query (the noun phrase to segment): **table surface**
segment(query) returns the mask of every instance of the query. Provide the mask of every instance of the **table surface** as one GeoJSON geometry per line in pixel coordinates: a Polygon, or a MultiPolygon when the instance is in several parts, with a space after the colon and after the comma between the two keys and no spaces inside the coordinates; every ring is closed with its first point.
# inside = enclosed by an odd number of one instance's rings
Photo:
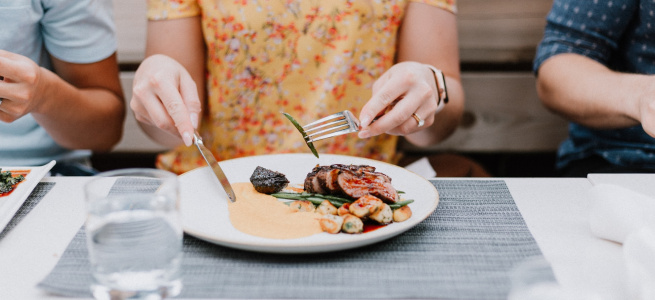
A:
{"type": "MultiPolygon", "coordinates": [[[[592,174],[587,178],[492,178],[505,181],[527,225],[546,258],[551,264],[558,282],[565,288],[572,288],[596,292],[608,299],[627,299],[626,274],[620,244],[600,239],[592,235],[587,222],[587,217],[593,200],[588,191],[594,184],[613,183],[655,197],[655,186],[646,182],[655,182],[655,174],[592,174]]],[[[0,299],[64,299],[45,294],[35,286],[50,272],[85,219],[82,186],[89,177],[45,177],[42,182],[56,182],[55,186],[41,201],[0,243],[0,299]]],[[[450,178],[437,178],[442,181],[450,178]]]]}

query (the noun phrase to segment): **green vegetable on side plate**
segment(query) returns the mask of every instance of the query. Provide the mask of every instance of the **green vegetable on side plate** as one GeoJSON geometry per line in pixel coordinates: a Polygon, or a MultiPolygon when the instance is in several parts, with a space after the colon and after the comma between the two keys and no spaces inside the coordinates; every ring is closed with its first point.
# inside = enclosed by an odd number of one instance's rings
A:
{"type": "Polygon", "coordinates": [[[24,180],[26,178],[22,175],[14,176],[13,177],[11,171],[3,171],[0,167],[0,195],[11,192],[15,187],[15,185],[24,180]]]}

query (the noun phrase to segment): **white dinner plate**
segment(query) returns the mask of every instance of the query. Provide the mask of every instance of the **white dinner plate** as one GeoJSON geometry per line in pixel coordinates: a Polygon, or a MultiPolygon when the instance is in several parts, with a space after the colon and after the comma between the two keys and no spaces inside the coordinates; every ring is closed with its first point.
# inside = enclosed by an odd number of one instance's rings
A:
{"type": "Polygon", "coordinates": [[[9,171],[15,171],[13,173],[20,171],[29,172],[25,176],[25,180],[19,183],[12,192],[4,196],[0,196],[0,232],[2,231],[20,208],[32,191],[40,181],[49,171],[55,164],[55,161],[52,161],[45,165],[34,167],[4,167],[0,166],[2,172],[9,171]]]}
{"type": "Polygon", "coordinates": [[[410,204],[413,214],[411,218],[403,222],[393,223],[378,229],[360,234],[336,234],[320,233],[307,237],[292,239],[272,239],[253,236],[239,231],[230,224],[228,213],[228,198],[209,167],[201,167],[179,176],[181,189],[181,212],[184,231],[197,238],[220,245],[244,250],[274,253],[315,253],[349,249],[375,243],[403,233],[425,219],[437,208],[439,197],[436,188],[424,178],[403,168],[379,161],[347,156],[322,154],[319,159],[309,154],[281,154],[248,157],[222,161],[220,165],[231,183],[247,182],[257,166],[284,173],[291,183],[303,183],[306,176],[316,165],[345,164],[364,164],[376,167],[376,171],[390,175],[394,188],[405,192],[402,198],[415,200],[410,204]]]}

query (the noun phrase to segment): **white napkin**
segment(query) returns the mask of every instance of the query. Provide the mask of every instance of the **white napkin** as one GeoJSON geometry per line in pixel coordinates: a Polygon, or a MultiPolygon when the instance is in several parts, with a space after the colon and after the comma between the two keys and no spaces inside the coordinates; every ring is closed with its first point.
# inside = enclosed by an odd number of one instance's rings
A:
{"type": "Polygon", "coordinates": [[[628,288],[631,294],[629,299],[655,299],[655,227],[651,226],[646,226],[628,236],[623,245],[623,249],[624,259],[626,263],[628,288]]]}
{"type": "Polygon", "coordinates": [[[431,178],[436,177],[437,173],[436,172],[432,167],[427,157],[424,157],[406,166],[405,169],[409,170],[425,178],[431,178]]]}
{"type": "Polygon", "coordinates": [[[623,255],[628,275],[627,281],[630,298],[642,300],[655,299],[655,199],[634,191],[616,185],[606,184],[598,184],[590,190],[594,201],[589,218],[589,222],[592,233],[598,237],[623,244],[623,255]]]}
{"type": "Polygon", "coordinates": [[[655,227],[655,199],[642,194],[616,185],[606,184],[599,184],[589,189],[594,200],[589,218],[590,227],[593,234],[598,237],[621,243],[625,241],[629,234],[633,233],[645,226],[651,224],[655,227]]]}

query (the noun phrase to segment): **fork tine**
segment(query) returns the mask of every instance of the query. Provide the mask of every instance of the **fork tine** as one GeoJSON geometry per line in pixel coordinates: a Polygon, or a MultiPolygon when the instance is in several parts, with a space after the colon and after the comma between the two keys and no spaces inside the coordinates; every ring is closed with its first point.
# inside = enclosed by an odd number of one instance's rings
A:
{"type": "Polygon", "coordinates": [[[328,116],[313,122],[305,125],[306,126],[302,126],[304,130],[305,129],[314,126],[321,123],[335,119],[345,118],[343,112],[339,112],[328,116]]]}
{"type": "Polygon", "coordinates": [[[323,134],[329,133],[337,131],[346,130],[350,128],[350,126],[346,123],[338,126],[336,126],[326,129],[306,135],[308,136],[306,137],[311,139],[311,138],[322,135],[323,134]]]}
{"type": "Polygon", "coordinates": [[[348,125],[348,123],[346,119],[345,118],[341,118],[336,121],[319,125],[318,126],[307,129],[304,126],[303,128],[308,135],[311,135],[308,133],[322,129],[326,127],[336,127],[337,125],[341,125],[343,124],[348,125]]]}
{"type": "Polygon", "coordinates": [[[345,134],[353,132],[356,132],[346,127],[346,129],[345,129],[328,134],[311,139],[307,140],[307,143],[309,143],[322,140],[328,138],[345,134]]]}
{"type": "Polygon", "coordinates": [[[353,114],[350,111],[346,110],[328,116],[308,124],[302,127],[305,134],[304,138],[308,144],[309,143],[345,134],[359,131],[359,122],[353,114]]]}

